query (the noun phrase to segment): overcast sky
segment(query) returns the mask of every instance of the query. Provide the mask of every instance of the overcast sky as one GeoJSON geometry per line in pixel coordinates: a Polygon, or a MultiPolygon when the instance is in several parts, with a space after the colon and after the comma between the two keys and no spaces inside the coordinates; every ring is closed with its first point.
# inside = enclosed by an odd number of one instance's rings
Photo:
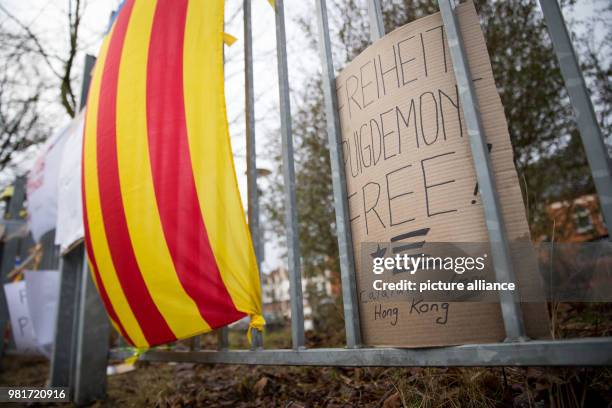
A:
{"type": "MultiPolygon", "coordinates": [[[[267,0],[252,0],[254,51],[254,75],[256,102],[255,106],[258,167],[272,169],[273,165],[265,155],[270,137],[276,137],[279,127],[277,73],[274,12],[267,0]]],[[[240,190],[246,207],[246,172],[244,116],[243,37],[241,5],[243,0],[226,0],[226,31],[239,39],[232,47],[226,47],[226,96],[231,135],[240,190]]],[[[57,40],[67,38],[67,0],[2,0],[5,6],[40,37],[46,47],[61,52],[67,41],[57,40]]],[[[287,31],[290,87],[294,90],[303,83],[303,78],[319,68],[318,55],[310,50],[296,21],[301,17],[316,19],[313,1],[285,0],[285,7],[287,31]]],[[[88,0],[82,26],[81,41],[82,51],[96,55],[107,27],[111,13],[120,4],[119,0],[88,0]]],[[[578,5],[565,17],[572,20],[583,21],[594,15],[596,0],[579,0],[578,5]]],[[[283,251],[275,246],[276,240],[270,239],[266,246],[266,259],[263,270],[269,270],[284,262],[281,256],[283,251]]],[[[58,129],[68,121],[67,117],[58,116],[56,125],[58,129]]],[[[81,53],[75,72],[82,73],[82,60],[85,53],[81,53]]],[[[24,173],[29,167],[29,161],[25,161],[20,170],[24,173]]],[[[265,180],[260,180],[260,185],[265,186],[265,180]]],[[[296,105],[292,99],[292,108],[296,105]]],[[[81,89],[79,84],[75,89],[81,89]]]]}

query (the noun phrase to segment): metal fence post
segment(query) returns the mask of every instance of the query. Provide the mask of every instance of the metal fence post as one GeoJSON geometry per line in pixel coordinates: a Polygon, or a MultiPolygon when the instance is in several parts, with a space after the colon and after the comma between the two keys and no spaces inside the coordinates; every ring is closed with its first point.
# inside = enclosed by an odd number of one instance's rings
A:
{"type": "Polygon", "coordinates": [[[384,23],[382,15],[382,9],[380,0],[368,0],[368,14],[370,26],[370,36],[371,42],[374,42],[385,35],[385,30],[384,23]]]}
{"type": "Polygon", "coordinates": [[[77,404],[81,404],[105,397],[106,388],[106,368],[108,359],[110,326],[107,316],[88,268],[84,244],[82,242],[62,257],[60,269],[62,275],[55,338],[50,371],[50,385],[57,387],[69,387],[73,401],[77,404]]]}
{"type": "Polygon", "coordinates": [[[612,165],[595,113],[583,75],[557,0],[539,0],[558,61],[572,105],[583,144],[591,170],[592,176],[598,193],[604,219],[609,231],[612,227],[612,180],[611,171],[612,165]]]}
{"type": "Polygon", "coordinates": [[[341,140],[342,136],[338,114],[338,106],[335,81],[335,73],[333,63],[326,4],[326,0],[316,0],[319,36],[319,45],[323,74],[323,86],[325,102],[328,140],[330,155],[336,224],[339,252],[346,337],[346,343],[349,348],[359,347],[361,343],[361,336],[355,276],[355,268],[349,217],[349,209],[346,190],[346,180],[341,148],[341,140]]]}
{"type": "MultiPolygon", "coordinates": [[[[80,243],[63,256],[60,261],[61,278],[55,341],[51,360],[50,381],[51,386],[66,386],[70,388],[74,402],[80,404],[103,398],[106,391],[106,367],[108,359],[110,327],[109,322],[88,268],[87,257],[84,243],[80,243]]],[[[88,54],[85,59],[85,68],[79,108],[83,109],[86,103],[89,86],[89,78],[96,59],[88,54]]]]}
{"type": "MultiPolygon", "coordinates": [[[[496,278],[498,282],[516,282],[516,278],[508,244],[494,177],[479,111],[477,96],[474,88],[460,29],[451,0],[438,0],[445,30],[447,34],[448,43],[461,100],[480,192],[483,204],[496,278]]],[[[520,341],[526,339],[522,313],[517,294],[501,290],[500,295],[500,303],[506,335],[506,341],[520,341]]]]}
{"type": "Polygon", "coordinates": [[[301,278],[301,269],[299,239],[299,227],[297,218],[294,155],[291,121],[290,98],[289,91],[285,25],[283,0],[276,0],[275,5],[276,29],[276,42],[278,70],[281,128],[283,168],[288,255],[288,265],[290,281],[291,310],[292,344],[294,349],[304,348],[304,329],[303,300],[301,278]]]}
{"type": "MultiPolygon", "coordinates": [[[[248,221],[257,261],[257,265],[260,275],[260,287],[262,282],[261,278],[262,246],[260,231],[260,227],[257,176],[254,101],[253,59],[252,42],[251,5],[251,0],[243,0],[244,53],[245,98],[246,139],[247,159],[248,206],[248,221]]],[[[263,345],[262,333],[254,328],[252,335],[254,348],[261,348],[263,345]]]]}
{"type": "MultiPolygon", "coordinates": [[[[4,243],[0,267],[0,275],[2,288],[0,288],[0,331],[4,333],[5,328],[9,321],[9,313],[3,286],[5,282],[7,274],[15,267],[15,259],[18,254],[20,243],[22,238],[17,237],[11,239],[4,243]]],[[[8,215],[6,219],[12,221],[16,221],[21,219],[20,212],[23,208],[23,203],[25,199],[25,192],[26,176],[18,176],[13,183],[13,193],[5,212],[8,215]]],[[[3,354],[5,345],[4,339],[0,339],[0,358],[3,354]]]]}
{"type": "Polygon", "coordinates": [[[73,387],[72,375],[73,357],[75,353],[76,345],[77,320],[79,305],[79,292],[81,275],[79,273],[83,266],[84,259],[78,248],[84,246],[79,245],[61,257],[59,269],[61,276],[55,336],[51,358],[49,377],[50,387],[73,387]]]}

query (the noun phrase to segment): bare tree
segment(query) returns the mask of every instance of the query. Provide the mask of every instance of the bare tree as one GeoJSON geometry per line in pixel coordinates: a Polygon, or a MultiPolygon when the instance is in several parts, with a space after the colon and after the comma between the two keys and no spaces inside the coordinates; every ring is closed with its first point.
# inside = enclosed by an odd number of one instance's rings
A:
{"type": "Polygon", "coordinates": [[[76,57],[79,50],[79,33],[86,4],[85,0],[69,0],[66,14],[67,38],[57,47],[52,47],[46,44],[30,25],[21,20],[4,6],[0,4],[0,165],[0,171],[13,164],[15,153],[21,151],[34,144],[44,141],[51,131],[49,121],[44,118],[52,110],[53,105],[60,106],[70,117],[74,117],[78,109],[78,102],[74,89],[75,82],[73,72],[76,57]],[[51,92],[57,94],[55,101],[45,98],[51,92]]]}
{"type": "Polygon", "coordinates": [[[28,48],[30,42],[28,38],[21,34],[8,31],[4,23],[0,27],[0,41],[2,45],[0,52],[0,170],[5,168],[11,163],[14,153],[43,140],[45,135],[41,133],[39,107],[44,83],[38,80],[39,70],[30,57],[28,48]]]}
{"type": "Polygon", "coordinates": [[[77,102],[73,88],[72,71],[74,65],[75,57],[78,51],[78,36],[84,10],[86,5],[83,0],[69,0],[67,13],[68,33],[68,45],[65,56],[57,55],[50,53],[44,46],[36,34],[25,24],[9,11],[4,6],[0,5],[0,11],[6,15],[10,21],[14,22],[23,37],[27,40],[23,45],[22,51],[24,52],[37,54],[50,70],[53,75],[59,80],[60,98],[61,103],[70,117],[74,117],[77,110],[77,102]]]}

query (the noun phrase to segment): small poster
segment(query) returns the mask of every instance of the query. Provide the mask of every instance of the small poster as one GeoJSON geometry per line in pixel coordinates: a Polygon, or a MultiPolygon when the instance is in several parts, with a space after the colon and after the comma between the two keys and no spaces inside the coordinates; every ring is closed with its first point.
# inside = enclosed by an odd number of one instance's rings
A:
{"type": "Polygon", "coordinates": [[[12,333],[15,343],[17,351],[23,354],[38,354],[38,346],[35,335],[34,328],[30,314],[27,299],[26,281],[20,281],[12,283],[5,284],[4,288],[9,311],[12,333]]]}

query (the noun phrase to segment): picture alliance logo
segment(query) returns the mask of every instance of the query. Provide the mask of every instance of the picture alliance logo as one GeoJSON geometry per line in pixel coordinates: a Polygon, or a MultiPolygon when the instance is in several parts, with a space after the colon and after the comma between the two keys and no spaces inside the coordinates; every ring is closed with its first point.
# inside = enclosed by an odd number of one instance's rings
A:
{"type": "Polygon", "coordinates": [[[397,254],[393,257],[374,257],[372,270],[374,274],[378,275],[382,274],[386,271],[407,272],[413,275],[418,271],[425,271],[429,270],[436,271],[452,271],[458,274],[462,274],[468,271],[482,271],[485,267],[485,262],[488,256],[486,253],[481,256],[475,257],[468,256],[462,257],[451,257],[429,256],[423,254],[417,255],[397,254]]]}

